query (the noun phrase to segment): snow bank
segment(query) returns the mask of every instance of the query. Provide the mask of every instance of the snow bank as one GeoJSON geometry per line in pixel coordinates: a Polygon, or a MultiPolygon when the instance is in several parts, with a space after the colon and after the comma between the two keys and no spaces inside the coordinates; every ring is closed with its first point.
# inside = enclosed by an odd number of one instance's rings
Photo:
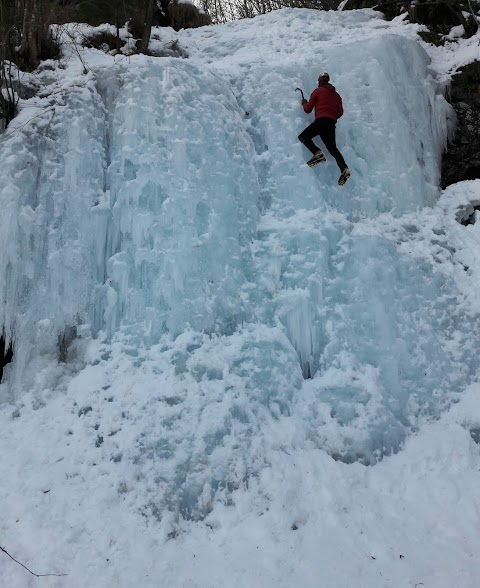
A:
{"type": "MultiPolygon", "coordinates": [[[[474,488],[478,483],[476,352],[479,345],[476,247],[480,224],[460,225],[463,216],[471,217],[478,198],[478,181],[450,188],[439,198],[439,160],[451,116],[425,52],[414,39],[415,27],[385,22],[372,11],[319,12],[289,9],[251,20],[177,33],[190,59],[138,57],[115,59],[96,50],[66,51],[66,70],[44,72],[42,80],[51,92],[22,104],[22,115],[1,138],[1,254],[2,321],[17,350],[0,391],[10,401],[1,412],[5,508],[2,545],[35,568],[34,553],[48,570],[69,572],[68,578],[53,580],[60,586],[110,585],[259,586],[346,586],[356,577],[359,586],[476,585],[471,553],[477,540],[474,488]],[[327,69],[344,100],[345,115],[337,125],[338,144],[353,173],[345,188],[337,187],[338,170],[331,159],[313,170],[303,164],[309,155],[296,136],[311,120],[302,113],[296,86],[312,91],[319,71],[327,69]]],[[[0,573],[6,585],[19,585],[25,573],[9,562],[0,573]]],[[[172,30],[159,31],[163,42],[174,40],[172,30]]]]}

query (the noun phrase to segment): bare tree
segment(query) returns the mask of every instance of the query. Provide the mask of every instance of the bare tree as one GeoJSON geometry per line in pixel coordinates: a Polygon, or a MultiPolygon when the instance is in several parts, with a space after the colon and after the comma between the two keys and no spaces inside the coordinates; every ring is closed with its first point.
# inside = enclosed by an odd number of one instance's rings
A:
{"type": "Polygon", "coordinates": [[[150,39],[152,24],[154,8],[154,0],[145,0],[145,15],[143,25],[143,31],[140,50],[144,53],[147,53],[150,39]]]}
{"type": "Polygon", "coordinates": [[[15,115],[19,99],[14,87],[15,77],[15,71],[12,62],[3,59],[0,53],[0,131],[6,128],[15,115]]]}
{"type": "Polygon", "coordinates": [[[14,87],[16,69],[12,62],[11,47],[16,42],[17,38],[13,15],[8,10],[4,3],[0,1],[0,131],[7,127],[10,121],[14,118],[18,101],[18,97],[14,87]]]}
{"type": "Polygon", "coordinates": [[[213,22],[221,23],[226,21],[244,18],[251,18],[260,14],[264,14],[280,8],[306,8],[324,10],[336,9],[340,3],[340,0],[201,0],[202,7],[207,14],[209,14],[213,22]]]}

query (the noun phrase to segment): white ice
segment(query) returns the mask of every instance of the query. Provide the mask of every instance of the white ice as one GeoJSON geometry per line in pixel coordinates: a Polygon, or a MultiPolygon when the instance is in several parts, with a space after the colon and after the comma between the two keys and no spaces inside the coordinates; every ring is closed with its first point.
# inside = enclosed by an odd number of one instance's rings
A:
{"type": "MultiPolygon", "coordinates": [[[[389,531],[403,547],[415,516],[399,530],[388,514],[390,501],[402,496],[401,471],[410,476],[404,492],[413,499],[436,446],[432,440],[445,422],[470,457],[459,465],[469,488],[477,479],[468,468],[479,460],[473,439],[480,415],[465,418],[475,393],[478,305],[473,293],[480,280],[472,254],[480,223],[465,228],[457,220],[474,213],[479,191],[475,181],[439,199],[439,165],[452,117],[426,53],[414,38],[415,30],[399,22],[387,23],[372,11],[326,12],[285,10],[251,20],[178,33],[179,43],[190,54],[188,59],[136,56],[115,61],[95,50],[83,51],[89,74],[72,53],[64,70],[43,73],[51,93],[23,104],[21,114],[1,138],[0,321],[16,349],[0,389],[5,405],[0,415],[7,456],[4,461],[5,537],[18,553],[30,553],[37,542],[43,546],[41,565],[70,570],[64,586],[132,584],[194,586],[318,586],[315,529],[353,525],[355,530],[334,533],[324,585],[345,587],[353,574],[361,574],[360,586],[387,586],[365,561],[339,572],[341,545],[351,554],[362,527],[361,508],[352,504],[358,494],[366,500],[368,540],[358,539],[366,558],[383,552],[389,531]],[[345,115],[337,124],[337,142],[353,174],[345,188],[337,185],[339,171],[331,158],[313,170],[304,165],[309,155],[296,136],[312,120],[303,113],[296,87],[311,92],[321,70],[328,70],[344,101],[345,115]],[[207,548],[198,547],[203,563],[182,566],[180,554],[210,541],[222,562],[210,577],[207,548]],[[263,581],[246,570],[257,543],[273,555],[263,581]],[[289,540],[278,536],[284,524],[286,535],[297,532],[289,564],[289,540]],[[384,534],[377,544],[371,537],[375,528],[384,534]],[[299,552],[307,568],[299,572],[299,552]],[[80,555],[92,563],[84,570],[80,555]],[[388,487],[392,474],[398,487],[388,487]]],[[[410,582],[439,578],[420,562],[409,569],[410,582]]],[[[0,572],[7,585],[19,585],[22,572],[11,566],[0,572]]],[[[454,468],[445,438],[435,468],[454,468]]],[[[467,491],[454,484],[434,499],[434,506],[467,491]]],[[[424,539],[435,516],[433,511],[418,524],[424,539]]],[[[436,543],[438,563],[447,556],[442,536],[436,543]]],[[[462,586],[474,586],[469,567],[462,586]]],[[[174,31],[161,29],[158,36],[174,39],[174,31]]],[[[401,585],[402,569],[390,571],[401,585]]]]}

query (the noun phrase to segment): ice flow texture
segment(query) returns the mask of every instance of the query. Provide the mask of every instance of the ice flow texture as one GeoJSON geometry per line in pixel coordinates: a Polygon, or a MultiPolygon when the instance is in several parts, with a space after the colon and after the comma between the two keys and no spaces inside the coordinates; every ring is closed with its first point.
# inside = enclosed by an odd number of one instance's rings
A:
{"type": "MultiPolygon", "coordinates": [[[[347,189],[336,186],[338,171],[332,160],[314,172],[302,164],[308,154],[295,138],[308,121],[299,108],[295,86],[308,87],[318,72],[295,52],[278,62],[251,62],[222,70],[221,57],[229,53],[229,41],[204,47],[205,53],[218,58],[214,67],[187,60],[138,58],[117,68],[101,70],[86,86],[69,89],[66,101],[48,124],[40,122],[34,131],[2,139],[18,146],[14,158],[4,149],[1,163],[2,243],[0,262],[2,296],[1,319],[8,337],[15,336],[15,362],[7,370],[6,387],[13,395],[32,385],[42,357],[53,355],[64,330],[76,324],[85,337],[105,334],[108,341],[126,341],[138,356],[129,373],[132,394],[147,394],[140,350],[149,347],[159,356],[155,379],[164,365],[170,393],[166,405],[145,397],[145,425],[131,460],[159,460],[160,477],[151,474],[168,502],[193,515],[220,488],[233,488],[261,467],[276,429],[287,427],[282,442],[312,443],[348,462],[359,458],[372,463],[382,454],[397,449],[420,417],[439,413],[453,393],[461,392],[474,370],[473,342],[461,328],[466,323],[454,307],[455,285],[429,264],[404,257],[393,242],[378,236],[356,235],[355,225],[388,210],[398,215],[433,203],[438,192],[439,156],[446,134],[445,106],[428,77],[426,55],[417,44],[393,35],[371,40],[322,47],[322,63],[335,63],[335,80],[347,108],[338,130],[338,143],[353,173],[347,189]]],[[[107,367],[112,392],[128,374],[107,367]]],[[[324,16],[333,28],[342,26],[338,15],[324,16]]],[[[98,369],[110,362],[106,352],[98,369]]]]}

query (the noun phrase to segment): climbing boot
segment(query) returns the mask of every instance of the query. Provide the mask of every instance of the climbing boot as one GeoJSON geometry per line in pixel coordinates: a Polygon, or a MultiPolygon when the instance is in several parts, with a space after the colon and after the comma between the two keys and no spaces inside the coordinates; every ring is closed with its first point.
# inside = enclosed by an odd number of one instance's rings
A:
{"type": "Polygon", "coordinates": [[[307,163],[308,166],[313,167],[318,164],[326,161],[326,157],[325,156],[321,150],[318,150],[307,163]]]}
{"type": "Polygon", "coordinates": [[[339,178],[338,183],[339,186],[343,186],[349,178],[350,176],[350,171],[348,167],[346,167],[342,172],[339,178]]]}

